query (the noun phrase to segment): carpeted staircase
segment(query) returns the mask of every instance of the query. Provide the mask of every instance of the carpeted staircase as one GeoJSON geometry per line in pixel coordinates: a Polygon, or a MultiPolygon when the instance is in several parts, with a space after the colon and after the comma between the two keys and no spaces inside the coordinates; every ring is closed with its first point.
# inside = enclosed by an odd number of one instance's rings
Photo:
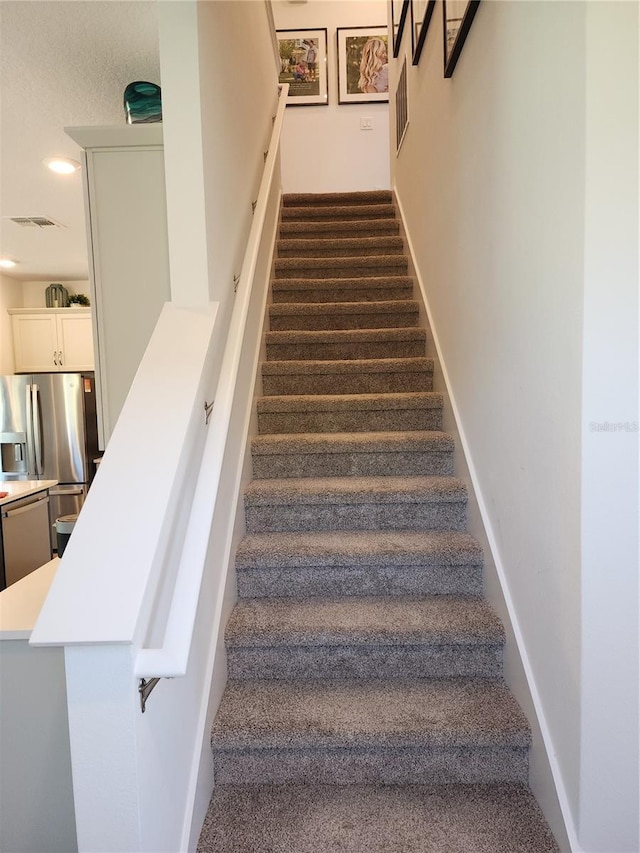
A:
{"type": "Polygon", "coordinates": [[[453,474],[453,439],[441,431],[443,396],[432,391],[433,362],[425,357],[425,341],[390,192],[284,196],[263,375],[264,396],[258,402],[259,435],[252,444],[254,479],[245,491],[247,534],[236,555],[239,600],[226,630],[229,680],[212,732],[216,786],[198,850],[216,853],[543,853],[558,849],[527,786],[530,732],[527,721],[502,680],[503,626],[482,598],[482,552],[466,530],[466,488],[453,474]]]}

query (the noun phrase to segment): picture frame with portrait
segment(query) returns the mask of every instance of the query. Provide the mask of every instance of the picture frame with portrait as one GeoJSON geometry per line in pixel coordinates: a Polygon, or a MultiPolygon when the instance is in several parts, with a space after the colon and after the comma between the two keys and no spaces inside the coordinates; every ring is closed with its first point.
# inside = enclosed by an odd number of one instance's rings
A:
{"type": "Polygon", "coordinates": [[[327,52],[327,28],[317,28],[304,30],[277,30],[276,34],[278,43],[280,62],[279,83],[289,83],[287,106],[328,105],[327,52]]]}
{"type": "Polygon", "coordinates": [[[337,28],[338,90],[340,104],[388,102],[389,98],[388,53],[388,31],[386,26],[337,28]]]}

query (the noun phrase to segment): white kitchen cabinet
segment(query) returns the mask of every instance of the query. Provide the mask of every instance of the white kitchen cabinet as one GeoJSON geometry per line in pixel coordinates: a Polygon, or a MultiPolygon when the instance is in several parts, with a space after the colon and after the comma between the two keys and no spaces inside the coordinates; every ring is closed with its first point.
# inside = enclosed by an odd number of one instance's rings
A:
{"type": "Polygon", "coordinates": [[[44,309],[9,309],[12,323],[15,369],[16,373],[41,372],[93,371],[94,367],[93,340],[91,316],[91,310],[87,308],[78,308],[44,309]]]}

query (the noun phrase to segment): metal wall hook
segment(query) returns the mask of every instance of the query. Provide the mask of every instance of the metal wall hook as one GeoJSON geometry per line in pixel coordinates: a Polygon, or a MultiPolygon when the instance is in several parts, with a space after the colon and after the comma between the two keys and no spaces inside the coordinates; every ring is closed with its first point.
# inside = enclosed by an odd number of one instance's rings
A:
{"type": "Polygon", "coordinates": [[[215,402],[207,403],[205,399],[204,405],[205,417],[205,425],[208,425],[213,408],[215,402]]]}
{"type": "Polygon", "coordinates": [[[263,152],[263,156],[265,163],[269,153],[269,149],[268,149],[263,152]]]}
{"type": "Polygon", "coordinates": [[[240,279],[240,275],[234,275],[233,277],[234,289],[234,293],[236,293],[237,292],[238,286],[240,279]]]}
{"type": "Polygon", "coordinates": [[[253,200],[251,204],[252,208],[252,213],[255,213],[255,211],[257,204],[257,200],[254,201],[253,200]]]}

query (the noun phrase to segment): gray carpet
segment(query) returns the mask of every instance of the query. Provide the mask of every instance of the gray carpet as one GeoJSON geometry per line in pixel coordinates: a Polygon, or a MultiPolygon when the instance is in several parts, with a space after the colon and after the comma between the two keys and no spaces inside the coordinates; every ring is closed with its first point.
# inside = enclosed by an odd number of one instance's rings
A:
{"type": "Polygon", "coordinates": [[[555,853],[557,847],[530,792],[523,786],[366,786],[301,785],[297,786],[266,786],[218,787],[200,839],[199,853],[555,853]]]}
{"type": "Polygon", "coordinates": [[[454,441],[442,429],[443,396],[432,391],[433,361],[425,357],[426,331],[418,326],[419,313],[390,192],[284,196],[275,263],[262,395],[257,404],[259,435],[252,440],[253,479],[243,494],[247,532],[235,555],[239,600],[225,631],[229,679],[211,732],[216,787],[199,844],[199,853],[383,853],[549,853],[558,849],[527,786],[530,726],[502,679],[503,627],[482,597],[482,550],[466,530],[467,488],[454,475],[454,441]]]}

